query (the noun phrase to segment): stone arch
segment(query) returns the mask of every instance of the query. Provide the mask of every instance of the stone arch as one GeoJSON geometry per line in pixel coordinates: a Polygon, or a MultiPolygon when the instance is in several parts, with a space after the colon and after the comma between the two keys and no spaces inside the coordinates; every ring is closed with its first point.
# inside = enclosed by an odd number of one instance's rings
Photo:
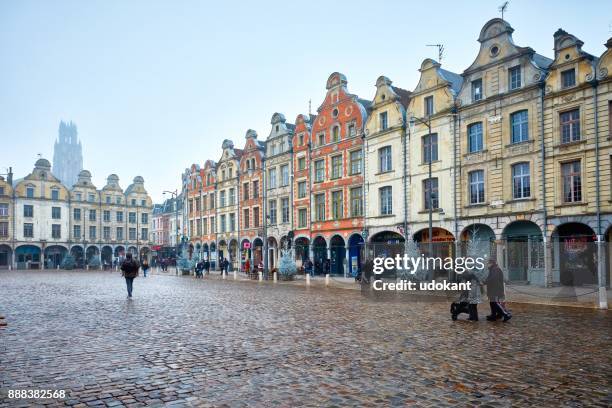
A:
{"type": "Polygon", "coordinates": [[[13,253],[12,249],[9,245],[1,244],[0,245],[0,269],[7,269],[12,266],[12,253],[13,253]]]}
{"type": "Polygon", "coordinates": [[[50,245],[45,248],[44,253],[44,257],[45,267],[48,268],[54,269],[60,266],[63,260],[68,252],[68,248],[62,245],[50,245]]]}
{"type": "Polygon", "coordinates": [[[552,234],[553,258],[553,281],[558,281],[564,285],[577,286],[595,284],[598,282],[597,270],[597,249],[596,245],[597,238],[594,230],[589,225],[579,222],[567,222],[556,226],[552,234]]]}

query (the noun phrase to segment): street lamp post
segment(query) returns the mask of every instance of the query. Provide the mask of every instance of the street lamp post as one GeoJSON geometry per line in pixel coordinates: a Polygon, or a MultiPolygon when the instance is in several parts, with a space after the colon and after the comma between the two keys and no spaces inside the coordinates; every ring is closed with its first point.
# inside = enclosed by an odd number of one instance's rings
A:
{"type": "Polygon", "coordinates": [[[432,170],[433,152],[433,148],[431,126],[431,115],[428,115],[426,119],[423,119],[412,116],[410,120],[411,126],[418,122],[426,126],[428,130],[429,157],[428,158],[428,182],[429,190],[427,199],[428,201],[428,231],[429,239],[428,246],[429,256],[431,257],[433,253],[433,197],[432,192],[433,188],[432,181],[432,170]]]}
{"type": "Polygon", "coordinates": [[[178,275],[178,264],[177,260],[178,254],[178,239],[179,235],[178,216],[178,204],[177,200],[178,196],[178,190],[173,190],[175,191],[163,191],[163,194],[170,194],[173,199],[174,199],[175,219],[176,234],[175,239],[175,270],[177,277],[178,275]]]}

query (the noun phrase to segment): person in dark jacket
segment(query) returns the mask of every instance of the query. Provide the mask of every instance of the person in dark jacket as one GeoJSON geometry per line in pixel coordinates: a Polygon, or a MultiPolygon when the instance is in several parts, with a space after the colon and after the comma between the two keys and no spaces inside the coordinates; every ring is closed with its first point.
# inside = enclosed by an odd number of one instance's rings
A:
{"type": "Polygon", "coordinates": [[[138,271],[140,267],[138,262],[132,258],[132,253],[127,253],[126,258],[121,265],[122,274],[125,278],[127,287],[128,294],[128,298],[132,298],[133,282],[134,278],[138,276],[138,271]]]}
{"type": "Polygon", "coordinates": [[[503,307],[503,302],[505,301],[504,278],[502,270],[499,267],[495,259],[489,259],[488,263],[489,269],[489,273],[486,281],[487,291],[487,295],[490,303],[491,315],[487,316],[487,321],[494,321],[502,317],[504,322],[508,321],[513,316],[503,307]]]}

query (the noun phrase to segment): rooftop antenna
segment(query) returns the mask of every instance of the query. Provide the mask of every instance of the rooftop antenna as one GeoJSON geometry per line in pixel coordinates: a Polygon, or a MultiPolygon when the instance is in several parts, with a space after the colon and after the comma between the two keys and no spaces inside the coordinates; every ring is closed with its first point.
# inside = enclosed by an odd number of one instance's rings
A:
{"type": "Polygon", "coordinates": [[[309,99],[309,107],[308,111],[310,117],[311,114],[311,99],[309,99]]]}
{"type": "Polygon", "coordinates": [[[442,44],[428,44],[425,46],[432,47],[437,47],[438,51],[438,62],[441,63],[443,57],[444,45],[442,44]]]}
{"type": "Polygon", "coordinates": [[[42,154],[41,153],[37,153],[37,156],[39,159],[42,158],[42,154]]]}
{"type": "Polygon", "coordinates": [[[507,10],[508,9],[509,1],[505,1],[502,5],[498,7],[498,9],[501,14],[501,17],[503,21],[504,19],[504,14],[507,10]]]}

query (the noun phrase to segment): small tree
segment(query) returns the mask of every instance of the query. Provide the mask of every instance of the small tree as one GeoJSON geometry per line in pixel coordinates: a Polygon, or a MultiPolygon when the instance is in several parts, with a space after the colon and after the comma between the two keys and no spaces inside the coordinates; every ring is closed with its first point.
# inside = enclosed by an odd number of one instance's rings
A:
{"type": "Polygon", "coordinates": [[[61,268],[67,270],[71,270],[75,268],[76,263],[75,259],[71,254],[67,254],[62,261],[60,265],[61,268]]]}
{"type": "Polygon", "coordinates": [[[297,267],[292,255],[292,251],[287,249],[282,250],[282,255],[279,264],[280,279],[284,280],[293,280],[297,272],[297,267]]]}

